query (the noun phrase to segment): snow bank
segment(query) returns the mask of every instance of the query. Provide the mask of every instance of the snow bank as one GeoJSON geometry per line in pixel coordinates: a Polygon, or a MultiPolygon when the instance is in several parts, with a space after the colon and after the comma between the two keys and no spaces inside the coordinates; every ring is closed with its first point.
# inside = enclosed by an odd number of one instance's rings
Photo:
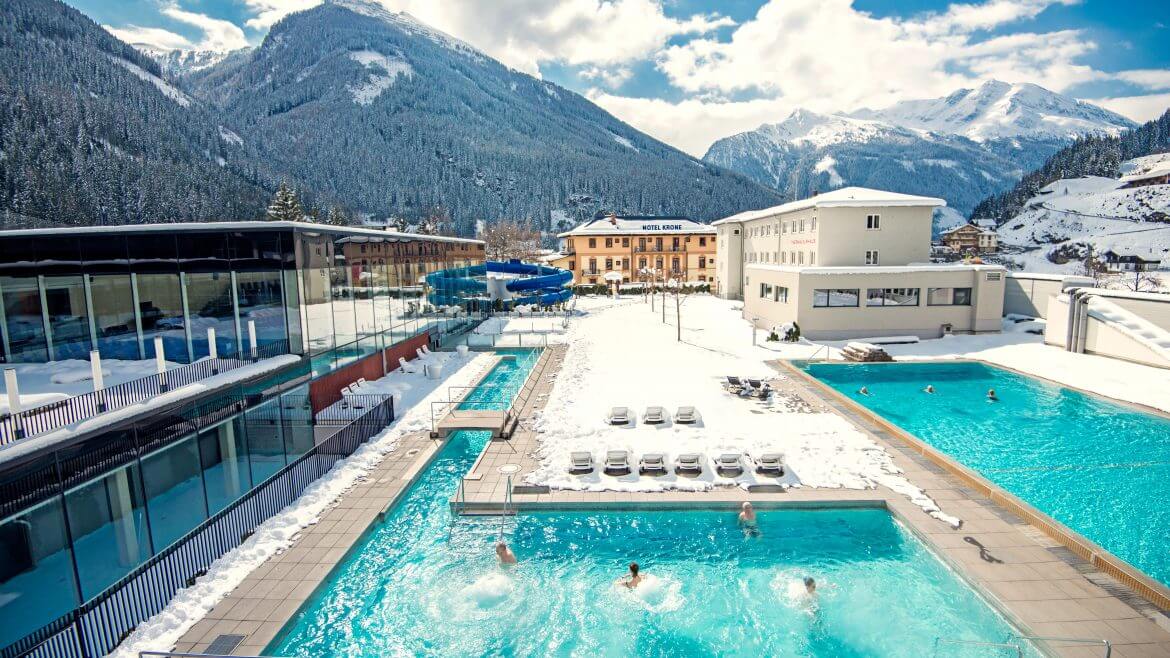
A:
{"type": "MultiPolygon", "coordinates": [[[[302,530],[318,522],[322,513],[341,496],[363,480],[388,454],[394,451],[403,436],[430,428],[430,402],[445,399],[447,386],[465,386],[474,382],[491,361],[487,355],[479,354],[467,359],[453,359],[451,364],[455,369],[446,380],[427,380],[421,375],[392,375],[387,378],[397,382],[404,393],[404,404],[409,407],[401,417],[347,458],[340,461],[325,475],[308,487],[294,503],[260,525],[249,539],[214,562],[204,576],[199,577],[191,587],[180,589],[162,612],[145,621],[110,655],[114,658],[138,658],[139,651],[155,651],[173,648],[180,638],[242,582],[250,572],[272,557],[289,548],[302,530]]],[[[378,380],[368,383],[371,392],[390,383],[378,380]]]]}
{"type": "Polygon", "coordinates": [[[759,482],[812,487],[866,489],[881,485],[903,494],[936,518],[954,524],[923,492],[906,480],[883,448],[839,415],[813,409],[802,400],[778,392],[764,402],[728,394],[721,385],[725,375],[770,378],[776,373],[763,362],[776,358],[777,352],[800,357],[824,348],[811,343],[751,345],[751,326],[733,311],[731,303],[705,295],[690,296],[682,308],[682,342],[677,341],[671,313],[666,324],[643,303],[601,306],[571,326],[569,349],[546,406],[534,424],[540,436],[537,470],[528,476],[528,482],[566,490],[615,491],[708,490],[718,485],[747,486],[759,482]],[[597,472],[583,476],[568,474],[570,452],[589,451],[600,463],[606,450],[627,450],[634,465],[644,453],[664,453],[669,461],[684,452],[700,452],[706,461],[702,476],[691,478],[669,474],[661,477],[611,476],[597,472]],[[695,406],[703,418],[699,424],[610,426],[602,420],[611,406],[629,406],[639,417],[650,404],[664,406],[670,414],[681,405],[695,406]],[[752,458],[771,451],[786,455],[787,473],[783,479],[763,478],[750,470],[733,479],[716,474],[711,460],[724,452],[740,452],[752,458]]]}

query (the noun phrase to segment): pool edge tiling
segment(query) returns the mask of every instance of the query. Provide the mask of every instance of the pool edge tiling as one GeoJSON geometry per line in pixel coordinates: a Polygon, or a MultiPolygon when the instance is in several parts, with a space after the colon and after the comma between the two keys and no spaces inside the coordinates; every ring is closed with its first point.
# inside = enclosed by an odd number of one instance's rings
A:
{"type": "MultiPolygon", "coordinates": [[[[993,481],[975,468],[967,465],[944,450],[917,436],[875,410],[855,400],[795,363],[784,363],[786,367],[849,409],[898,438],[913,449],[1003,508],[1018,516],[1092,565],[1120,581],[1164,612],[1170,611],[1170,587],[1038,508],[1030,502],[993,481]]],[[[1170,419],[1166,414],[1148,408],[1119,401],[997,365],[975,360],[964,360],[994,370],[1001,370],[1014,376],[1069,390],[1089,398],[1124,407],[1137,413],[1170,419]]],[[[955,360],[939,361],[912,361],[911,365],[933,364],[954,365],[955,360]]],[[[898,367],[898,363],[874,364],[878,367],[898,367]]]]}

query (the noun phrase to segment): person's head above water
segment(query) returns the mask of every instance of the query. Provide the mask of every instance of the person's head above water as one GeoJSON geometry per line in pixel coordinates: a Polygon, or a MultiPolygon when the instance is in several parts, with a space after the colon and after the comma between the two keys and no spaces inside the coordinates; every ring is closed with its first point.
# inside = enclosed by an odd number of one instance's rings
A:
{"type": "Polygon", "coordinates": [[[635,562],[631,562],[629,565],[629,570],[632,576],[637,576],[639,571],[639,565],[635,562]]]}
{"type": "Polygon", "coordinates": [[[811,592],[816,589],[816,584],[815,580],[811,577],[805,577],[803,581],[807,591],[811,592]]]}
{"type": "Polygon", "coordinates": [[[741,509],[746,512],[750,511],[753,509],[752,505],[750,501],[746,501],[742,503],[741,509]]]}
{"type": "Polygon", "coordinates": [[[496,550],[497,554],[502,555],[508,552],[508,547],[506,543],[501,541],[496,544],[496,550]]]}

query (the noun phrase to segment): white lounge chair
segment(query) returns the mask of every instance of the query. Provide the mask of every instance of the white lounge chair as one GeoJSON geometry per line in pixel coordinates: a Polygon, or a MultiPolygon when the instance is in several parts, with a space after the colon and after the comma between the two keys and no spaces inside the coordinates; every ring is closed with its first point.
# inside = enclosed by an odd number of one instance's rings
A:
{"type": "Polygon", "coordinates": [[[358,378],[358,379],[355,384],[351,385],[354,389],[361,386],[365,385],[368,381],[364,378],[358,378]]]}
{"type": "Polygon", "coordinates": [[[642,455],[639,461],[639,474],[665,474],[667,471],[665,460],[665,456],[661,453],[647,453],[642,455]]]}
{"type": "Polygon", "coordinates": [[[424,353],[421,348],[416,348],[416,355],[420,361],[424,361],[428,360],[427,354],[424,353]]]}
{"type": "Polygon", "coordinates": [[[743,468],[740,453],[722,453],[715,459],[716,469],[720,474],[733,473],[737,475],[742,474],[743,468]]]}
{"type": "Polygon", "coordinates": [[[763,453],[756,461],[756,469],[758,473],[779,476],[784,475],[784,468],[783,461],[784,457],[782,453],[763,453]]]}
{"type": "Polygon", "coordinates": [[[642,419],[645,424],[663,424],[666,420],[666,413],[664,408],[660,406],[649,406],[645,411],[642,419]]]}
{"type": "Polygon", "coordinates": [[[626,407],[613,407],[610,413],[607,417],[607,422],[612,425],[625,425],[630,423],[629,409],[626,407]]]}
{"type": "Polygon", "coordinates": [[[699,418],[699,415],[695,407],[691,406],[681,406],[676,411],[674,418],[674,422],[682,424],[692,424],[697,422],[699,418]]]}
{"type": "Polygon", "coordinates": [[[739,394],[744,390],[745,385],[739,377],[733,376],[726,376],[726,380],[724,386],[730,393],[739,394]]]}
{"type": "Polygon", "coordinates": [[[594,469],[592,454],[588,452],[572,452],[571,455],[570,473],[575,474],[579,474],[592,473],[594,469]]]}
{"type": "Polygon", "coordinates": [[[605,474],[627,474],[631,471],[628,459],[628,455],[627,451],[621,450],[612,450],[607,452],[605,461],[604,470],[605,474]]]}
{"type": "Polygon", "coordinates": [[[399,357],[398,361],[402,372],[405,373],[417,373],[418,369],[413,365],[406,361],[403,357],[399,357]]]}
{"type": "Polygon", "coordinates": [[[432,352],[427,344],[425,344],[420,348],[424,355],[430,355],[432,352]]]}
{"type": "Polygon", "coordinates": [[[702,472],[702,458],[700,454],[696,453],[684,453],[677,456],[675,464],[675,469],[676,473],[686,473],[698,475],[702,472]]]}

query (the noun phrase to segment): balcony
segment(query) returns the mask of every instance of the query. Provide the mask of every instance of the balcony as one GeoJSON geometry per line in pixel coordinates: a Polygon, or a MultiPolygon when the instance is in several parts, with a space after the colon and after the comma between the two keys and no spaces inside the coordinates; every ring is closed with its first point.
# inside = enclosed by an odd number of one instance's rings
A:
{"type": "Polygon", "coordinates": [[[643,246],[639,245],[634,247],[634,252],[639,253],[685,253],[687,250],[685,245],[680,245],[676,246],[672,245],[664,245],[660,246],[654,245],[649,245],[643,246]]]}

